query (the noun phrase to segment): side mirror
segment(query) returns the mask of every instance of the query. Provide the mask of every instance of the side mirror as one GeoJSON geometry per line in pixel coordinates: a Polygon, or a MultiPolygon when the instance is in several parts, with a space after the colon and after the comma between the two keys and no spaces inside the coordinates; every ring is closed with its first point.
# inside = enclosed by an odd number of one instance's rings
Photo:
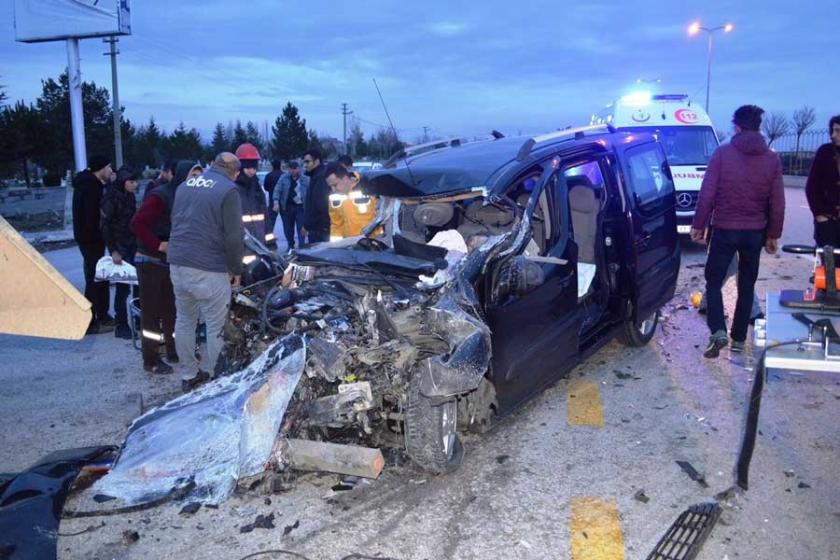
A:
{"type": "Polygon", "coordinates": [[[661,165],[661,170],[664,176],[665,175],[672,183],[673,181],[673,177],[672,172],[670,166],[667,161],[663,161],[661,165]]]}

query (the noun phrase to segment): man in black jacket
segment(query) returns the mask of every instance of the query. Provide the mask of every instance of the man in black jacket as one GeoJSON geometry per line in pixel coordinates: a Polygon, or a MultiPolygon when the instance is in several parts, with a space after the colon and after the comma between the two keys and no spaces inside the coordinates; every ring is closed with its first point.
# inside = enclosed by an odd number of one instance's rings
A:
{"type": "MultiPolygon", "coordinates": [[[[134,266],[137,247],[136,239],[130,227],[131,221],[136,211],[136,200],[135,196],[138,186],[139,174],[132,169],[124,166],[117,172],[117,180],[107,187],[101,203],[101,228],[104,241],[114,263],[119,264],[126,262],[134,266]]],[[[117,283],[115,289],[114,305],[116,324],[115,337],[126,339],[132,339],[131,330],[128,323],[127,300],[130,291],[136,294],[136,289],[132,290],[128,284],[117,283]]]]}
{"type": "Polygon", "coordinates": [[[85,297],[92,303],[92,318],[86,334],[95,334],[113,330],[115,325],[113,318],[108,315],[110,286],[107,282],[99,283],[95,282],[96,263],[105,254],[105,245],[100,228],[100,208],[104,185],[109,179],[112,173],[110,159],[106,156],[97,155],[90,158],[88,168],[78,173],[73,180],[73,219],[74,239],[77,243],[83,258],[83,267],[85,279],[85,297]]]}
{"type": "Polygon", "coordinates": [[[332,189],[327,185],[321,152],[317,149],[308,149],[304,154],[303,161],[309,181],[309,185],[304,203],[304,223],[303,232],[309,244],[329,241],[330,235],[329,197],[332,189]]]}
{"type": "Polygon", "coordinates": [[[831,245],[835,247],[840,247],[840,114],[831,118],[829,122],[829,132],[832,142],[820,146],[815,155],[806,185],[806,196],[811,210],[814,216],[814,237],[818,246],[831,245]]]}
{"type": "Polygon", "coordinates": [[[235,153],[241,165],[241,170],[235,181],[241,199],[244,227],[261,243],[273,242],[273,235],[266,237],[270,231],[266,228],[267,210],[267,204],[265,194],[256,175],[261,157],[256,147],[248,142],[239,146],[235,153]]]}
{"type": "Polygon", "coordinates": [[[269,208],[268,206],[269,221],[267,229],[267,233],[273,233],[276,220],[278,216],[278,212],[273,207],[270,202],[273,198],[274,191],[283,173],[282,168],[282,162],[278,159],[272,160],[272,171],[265,176],[263,183],[263,190],[268,194],[269,208]]]}

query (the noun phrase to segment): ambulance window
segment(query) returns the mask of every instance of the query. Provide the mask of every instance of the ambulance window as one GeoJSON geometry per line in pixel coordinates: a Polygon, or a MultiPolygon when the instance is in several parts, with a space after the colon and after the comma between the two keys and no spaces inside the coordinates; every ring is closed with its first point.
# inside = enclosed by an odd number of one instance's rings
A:
{"type": "Polygon", "coordinates": [[[674,188],[664,155],[657,144],[647,144],[631,148],[626,152],[626,166],[628,178],[637,200],[642,206],[657,201],[673,192],[674,188]]]}

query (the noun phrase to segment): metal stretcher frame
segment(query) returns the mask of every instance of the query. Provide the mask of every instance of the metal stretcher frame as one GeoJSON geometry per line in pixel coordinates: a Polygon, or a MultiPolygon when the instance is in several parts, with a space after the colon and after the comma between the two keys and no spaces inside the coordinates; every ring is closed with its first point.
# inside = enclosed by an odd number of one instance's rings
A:
{"type": "Polygon", "coordinates": [[[768,292],[766,300],[766,319],[756,321],[753,334],[756,347],[763,347],[782,342],[798,340],[802,340],[802,344],[780,346],[766,350],[765,368],[833,373],[840,373],[840,344],[828,342],[821,332],[815,329],[809,342],[809,328],[794,318],[793,313],[801,312],[815,320],[827,316],[802,309],[786,308],[779,305],[779,292],[768,292]]]}

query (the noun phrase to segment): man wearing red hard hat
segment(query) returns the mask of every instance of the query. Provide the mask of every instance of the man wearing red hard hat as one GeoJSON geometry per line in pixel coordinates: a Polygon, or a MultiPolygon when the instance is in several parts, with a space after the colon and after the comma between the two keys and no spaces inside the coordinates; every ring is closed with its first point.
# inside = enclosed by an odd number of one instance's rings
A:
{"type": "Polygon", "coordinates": [[[274,235],[266,226],[268,218],[267,213],[267,206],[265,193],[256,176],[257,168],[261,158],[260,154],[256,147],[249,143],[244,143],[237,148],[235,154],[241,163],[241,171],[235,182],[242,202],[243,218],[243,223],[246,229],[259,241],[265,243],[273,243],[274,235]]]}

